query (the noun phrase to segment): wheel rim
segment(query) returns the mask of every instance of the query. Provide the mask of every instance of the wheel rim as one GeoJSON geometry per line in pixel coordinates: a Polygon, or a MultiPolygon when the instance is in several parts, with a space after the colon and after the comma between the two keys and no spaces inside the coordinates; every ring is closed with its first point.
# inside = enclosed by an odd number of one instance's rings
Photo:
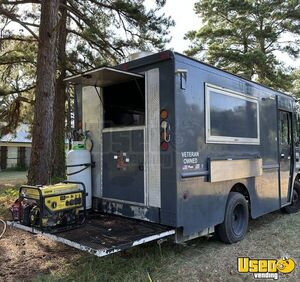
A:
{"type": "Polygon", "coordinates": [[[239,204],[235,206],[235,207],[232,214],[232,229],[233,233],[237,236],[241,236],[242,235],[244,231],[245,221],[245,210],[243,205],[241,204],[239,204]]]}

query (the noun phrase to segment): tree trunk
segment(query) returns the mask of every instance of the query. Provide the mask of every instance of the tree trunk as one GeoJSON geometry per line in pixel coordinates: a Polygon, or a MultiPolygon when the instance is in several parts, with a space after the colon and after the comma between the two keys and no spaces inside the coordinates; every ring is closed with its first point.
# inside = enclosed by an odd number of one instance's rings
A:
{"type": "Polygon", "coordinates": [[[37,81],[34,114],[34,119],[32,139],[32,148],[29,172],[28,179],[28,183],[32,185],[42,185],[50,182],[51,162],[52,164],[51,152],[53,125],[53,109],[55,90],[56,67],[57,63],[56,52],[59,0],[53,0],[49,1],[41,1],[41,15],[39,33],[39,45],[37,63],[37,81]]]}
{"type": "Polygon", "coordinates": [[[60,8],[61,15],[59,31],[58,40],[58,63],[59,75],[56,81],[56,87],[54,103],[54,121],[53,128],[52,151],[53,158],[52,167],[52,172],[51,172],[53,180],[63,180],[65,177],[65,120],[66,116],[65,112],[66,98],[66,93],[65,84],[63,80],[66,76],[66,52],[67,24],[67,11],[64,5],[66,5],[66,0],[61,0],[62,4],[60,8]]]}

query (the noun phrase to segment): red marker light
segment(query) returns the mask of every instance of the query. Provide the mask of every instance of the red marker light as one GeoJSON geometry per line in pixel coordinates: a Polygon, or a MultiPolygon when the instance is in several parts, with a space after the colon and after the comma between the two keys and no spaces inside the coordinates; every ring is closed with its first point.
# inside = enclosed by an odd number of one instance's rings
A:
{"type": "Polygon", "coordinates": [[[165,60],[165,59],[169,59],[170,57],[170,52],[169,51],[165,51],[159,54],[160,59],[165,60]]]}
{"type": "Polygon", "coordinates": [[[161,144],[161,148],[163,151],[167,151],[169,147],[169,144],[166,142],[162,142],[161,144]]]}

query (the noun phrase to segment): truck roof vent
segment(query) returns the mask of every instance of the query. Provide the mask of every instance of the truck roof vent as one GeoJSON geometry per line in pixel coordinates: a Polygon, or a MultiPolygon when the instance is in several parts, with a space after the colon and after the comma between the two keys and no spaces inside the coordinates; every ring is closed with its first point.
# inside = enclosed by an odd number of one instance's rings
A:
{"type": "Polygon", "coordinates": [[[145,51],[140,51],[138,52],[133,53],[129,55],[128,54],[127,61],[132,61],[138,59],[154,54],[153,52],[145,51]]]}

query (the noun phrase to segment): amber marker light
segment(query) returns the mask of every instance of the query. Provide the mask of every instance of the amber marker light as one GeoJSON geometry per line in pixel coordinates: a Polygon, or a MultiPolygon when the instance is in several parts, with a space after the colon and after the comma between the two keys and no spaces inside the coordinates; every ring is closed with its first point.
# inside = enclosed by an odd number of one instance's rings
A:
{"type": "Polygon", "coordinates": [[[160,115],[161,119],[167,119],[168,117],[168,113],[164,108],[162,111],[161,109],[160,115]]]}

